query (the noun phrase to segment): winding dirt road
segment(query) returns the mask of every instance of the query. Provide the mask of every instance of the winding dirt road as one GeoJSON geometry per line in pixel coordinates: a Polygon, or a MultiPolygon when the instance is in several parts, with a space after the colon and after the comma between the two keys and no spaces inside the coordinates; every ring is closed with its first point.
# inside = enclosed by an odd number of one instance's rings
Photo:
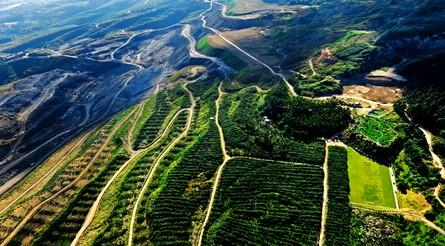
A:
{"type": "Polygon", "coordinates": [[[405,209],[390,209],[384,208],[380,209],[365,205],[361,204],[353,203],[351,203],[352,207],[358,209],[373,212],[375,212],[389,214],[399,214],[404,216],[410,220],[413,221],[420,221],[424,223],[425,225],[434,230],[442,235],[445,235],[445,231],[441,228],[423,216],[418,214],[418,211],[414,211],[405,209]]]}
{"type": "MultiPolygon", "coordinates": [[[[75,239],[71,243],[72,246],[77,245],[82,236],[89,226],[94,218],[96,214],[100,204],[106,192],[116,179],[128,165],[138,160],[146,154],[151,148],[159,143],[166,135],[171,128],[178,115],[184,111],[178,111],[165,128],[161,135],[149,146],[143,149],[136,151],[131,152],[131,156],[114,174],[107,183],[98,196],[90,209],[81,228],[76,235],[75,239]]],[[[133,126],[137,124],[137,119],[134,120],[133,126]]],[[[131,141],[126,143],[131,145],[131,141]]],[[[127,139],[127,141],[131,139],[127,139]]]]}
{"type": "Polygon", "coordinates": [[[224,93],[223,93],[221,88],[223,83],[218,86],[218,93],[219,95],[215,103],[216,105],[215,122],[218,129],[221,148],[223,155],[223,163],[219,166],[217,171],[212,189],[212,191],[208,205],[206,211],[206,215],[200,231],[199,236],[198,246],[201,246],[205,230],[205,228],[208,223],[211,213],[219,184],[224,168],[227,163],[231,158],[227,153],[223,130],[219,122],[219,117],[220,105],[222,97],[224,93]]]}
{"type": "MultiPolygon", "coordinates": [[[[194,109],[196,105],[196,102],[191,91],[187,87],[188,83],[182,86],[189,95],[191,102],[191,107],[178,111],[177,115],[185,111],[188,111],[187,121],[185,130],[172,142],[164,149],[151,168],[148,177],[144,183],[142,188],[138,195],[137,199],[133,208],[131,217],[130,222],[129,235],[128,242],[128,246],[132,246],[133,244],[134,226],[136,222],[136,218],[137,212],[143,197],[148,187],[151,183],[158,168],[161,162],[164,158],[177,143],[186,137],[191,127],[192,121],[193,121],[194,109]]],[[[173,118],[171,122],[173,124],[173,118]]]]}
{"type": "Polygon", "coordinates": [[[275,72],[275,70],[273,69],[268,65],[241,48],[232,41],[227,38],[219,31],[211,27],[207,26],[206,14],[212,10],[214,5],[218,3],[214,0],[205,0],[205,2],[210,4],[209,8],[200,14],[199,16],[202,22],[202,27],[212,32],[222,39],[234,48],[246,56],[265,68],[270,71],[271,74],[280,78],[285,83],[289,90],[292,96],[297,96],[297,93],[296,93],[294,88],[289,82],[283,74],[275,72]]]}
{"type": "MultiPolygon", "coordinates": [[[[431,154],[432,158],[432,162],[435,167],[440,169],[440,173],[442,181],[443,180],[445,180],[445,169],[442,162],[441,158],[434,152],[433,145],[433,135],[427,130],[419,126],[419,128],[423,133],[427,142],[430,154],[431,154]]],[[[445,207],[445,202],[443,202],[442,198],[441,200],[440,193],[442,189],[443,188],[441,183],[439,183],[434,190],[434,195],[436,199],[444,209],[445,207]]]]}
{"type": "Polygon", "coordinates": [[[121,126],[133,115],[134,111],[127,115],[120,123],[116,125],[110,133],[106,140],[101,147],[87,165],[77,177],[76,179],[54,194],[50,197],[38,204],[30,211],[27,214],[14,229],[5,239],[0,245],[0,246],[4,246],[8,245],[17,234],[27,223],[42,207],[68,190],[72,187],[87,173],[89,169],[99,157],[100,155],[112,140],[114,136],[121,126]]]}
{"type": "Polygon", "coordinates": [[[222,8],[221,13],[222,17],[228,19],[245,20],[252,20],[261,17],[261,14],[252,14],[234,15],[227,15],[228,8],[227,5],[224,4],[217,1],[214,2],[214,3],[221,6],[222,8]]]}
{"type": "Polygon", "coordinates": [[[119,60],[115,58],[115,54],[121,49],[126,46],[130,44],[133,39],[138,36],[147,33],[148,33],[152,30],[147,30],[139,32],[135,34],[134,34],[128,38],[129,39],[114,50],[110,53],[111,60],[119,60]]]}
{"type": "Polygon", "coordinates": [[[433,147],[433,143],[432,138],[433,140],[433,135],[427,130],[421,127],[419,127],[419,128],[423,133],[427,142],[429,150],[430,153],[432,157],[432,161],[434,166],[440,169],[440,174],[442,179],[445,179],[445,170],[441,159],[434,151],[433,147]]]}
{"type": "MultiPolygon", "coordinates": [[[[126,143],[131,149],[130,153],[131,155],[130,159],[125,162],[114,174],[101,191],[89,211],[81,228],[76,235],[75,239],[72,241],[71,246],[74,246],[78,244],[81,238],[92,222],[98,210],[103,197],[109,188],[114,182],[121,173],[126,169],[128,165],[138,160],[146,154],[152,147],[157,145],[167,134],[171,128],[174,122],[180,114],[189,109],[183,109],[178,111],[172,118],[161,134],[148,146],[145,148],[137,151],[133,150],[132,146],[133,138],[131,137],[133,133],[138,121],[142,114],[143,109],[143,105],[140,105],[138,113],[127,136],[126,143]]],[[[190,83],[187,83],[184,87],[191,97],[192,107],[196,106],[195,105],[195,101],[190,91],[185,87],[190,83]]],[[[159,94],[160,89],[158,84],[154,94],[159,94]]],[[[191,125],[186,125],[189,127],[191,125]]],[[[189,82],[191,83],[195,81],[189,82]]]]}
{"type": "MultiPolygon", "coordinates": [[[[50,175],[58,168],[60,168],[60,166],[66,159],[62,157],[58,161],[58,162],[39,179],[27,189],[19,195],[18,195],[16,199],[15,199],[7,205],[0,211],[0,215],[4,213],[6,211],[12,206],[26,195],[28,194],[38,185],[50,175]]],[[[86,134],[85,134],[73,147],[68,150],[65,156],[69,156],[71,154],[89,137],[91,132],[86,134]]]]}
{"type": "Polygon", "coordinates": [[[227,76],[232,70],[232,69],[225,65],[225,63],[220,60],[220,59],[202,54],[197,51],[196,50],[196,42],[195,38],[191,35],[191,25],[189,24],[185,24],[181,32],[181,35],[187,39],[189,43],[188,48],[189,52],[189,56],[193,58],[204,59],[210,60],[211,62],[215,63],[222,72],[227,76]]]}
{"type": "MultiPolygon", "coordinates": [[[[123,59],[125,58],[120,59],[116,59],[115,56],[116,53],[123,48],[128,45],[133,41],[133,39],[140,35],[155,32],[166,30],[176,26],[182,25],[177,23],[163,28],[155,29],[148,29],[134,34],[128,38],[128,40],[115,49],[110,53],[110,59],[108,60],[103,60],[106,61],[116,61],[125,64],[134,66],[138,68],[138,72],[140,72],[145,69],[145,68],[134,61],[128,62],[123,59]]],[[[140,59],[141,58],[136,58],[136,60],[140,59]]],[[[140,54],[139,52],[138,57],[140,54]]],[[[95,59],[90,59],[93,60],[95,59]]]]}
{"type": "MultiPolygon", "coordinates": [[[[428,147],[430,153],[432,157],[432,162],[434,166],[440,169],[440,173],[442,181],[443,180],[445,180],[445,168],[443,165],[441,158],[434,152],[433,143],[432,138],[433,140],[433,135],[427,130],[414,122],[412,118],[410,117],[406,111],[405,110],[405,115],[409,122],[416,126],[421,130],[425,137],[428,147]]],[[[439,183],[434,190],[434,195],[436,199],[440,204],[443,208],[445,208],[445,204],[440,197],[440,193],[442,189],[443,188],[441,183],[439,181],[439,183]]]]}
{"type": "Polygon", "coordinates": [[[317,75],[317,73],[314,67],[312,59],[309,59],[308,62],[310,68],[312,72],[312,76],[317,75]]]}

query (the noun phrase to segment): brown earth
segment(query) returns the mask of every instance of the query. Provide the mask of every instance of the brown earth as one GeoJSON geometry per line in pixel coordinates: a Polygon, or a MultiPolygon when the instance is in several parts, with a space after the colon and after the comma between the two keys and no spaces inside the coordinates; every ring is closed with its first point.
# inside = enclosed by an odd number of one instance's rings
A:
{"type": "Polygon", "coordinates": [[[233,2],[235,2],[233,7],[229,8],[229,12],[231,13],[238,14],[243,14],[252,12],[263,11],[271,10],[272,11],[290,11],[297,8],[307,8],[307,6],[305,5],[280,5],[276,4],[266,3],[261,0],[236,0],[233,2]]]}
{"type": "Polygon", "coordinates": [[[393,103],[402,97],[402,92],[400,88],[394,87],[377,86],[369,85],[363,86],[365,85],[352,85],[343,87],[344,93],[343,95],[351,96],[355,96],[382,103],[385,104],[389,103],[393,103]]]}
{"type": "MultiPolygon", "coordinates": [[[[282,56],[278,54],[274,47],[273,41],[265,37],[264,31],[256,27],[244,29],[229,31],[222,32],[223,36],[235,43],[243,49],[257,58],[262,61],[266,63],[270,66],[279,66],[282,61],[282,56]]],[[[232,46],[216,35],[212,35],[208,37],[209,45],[215,48],[228,49],[239,58],[247,63],[253,68],[259,65],[255,62],[254,62],[249,58],[235,50],[232,46]]]]}

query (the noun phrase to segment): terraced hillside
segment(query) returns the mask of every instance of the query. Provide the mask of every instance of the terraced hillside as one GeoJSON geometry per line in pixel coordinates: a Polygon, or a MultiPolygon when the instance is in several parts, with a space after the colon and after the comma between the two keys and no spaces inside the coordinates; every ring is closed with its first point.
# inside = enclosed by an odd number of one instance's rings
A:
{"type": "MultiPolygon", "coordinates": [[[[283,243],[290,244],[295,236],[306,242],[316,242],[319,233],[323,187],[323,173],[320,161],[323,157],[323,152],[297,160],[308,160],[308,164],[280,160],[296,160],[284,155],[275,160],[273,155],[268,161],[265,156],[230,157],[225,149],[226,129],[222,116],[225,112],[222,106],[225,97],[242,96],[248,88],[232,93],[224,93],[222,85],[208,80],[204,77],[196,79],[186,77],[178,79],[173,87],[159,91],[142,103],[119,115],[88,138],[84,138],[81,151],[68,163],[61,165],[40,191],[26,194],[27,199],[23,199],[14,192],[6,194],[18,198],[2,216],[4,220],[4,244],[15,244],[60,245],[72,242],[83,244],[142,244],[149,242],[156,244],[220,244],[232,239],[224,237],[224,227],[215,226],[215,220],[228,209],[233,212],[234,222],[249,225],[250,221],[242,222],[243,211],[252,210],[252,216],[260,218],[269,213],[271,217],[258,224],[259,228],[265,228],[282,220],[283,224],[275,229],[276,234],[281,226],[289,226],[290,231],[283,243]],[[239,194],[247,191],[249,186],[258,188],[258,194],[239,194]],[[226,194],[225,187],[232,187],[231,181],[237,183],[233,191],[226,194]],[[245,198],[246,204],[237,206],[236,198],[245,198]],[[273,192],[274,182],[282,182],[283,186],[273,192]],[[251,175],[238,176],[248,170],[258,170],[251,175]],[[281,175],[271,180],[267,178],[272,172],[281,175]],[[222,200],[223,196],[234,203],[233,207],[222,200]],[[295,224],[294,220],[300,217],[308,218],[295,224]],[[280,214],[285,207],[292,213],[280,214]],[[304,233],[309,225],[311,234],[304,233]],[[264,206],[260,212],[256,206],[264,206]],[[299,200],[303,194],[307,198],[299,200]]],[[[254,237],[255,233],[265,234],[254,228],[246,227],[250,234],[242,234],[254,237]]],[[[35,175],[23,180],[25,185],[36,179],[35,175]]],[[[311,149],[311,143],[301,145],[311,149]]],[[[261,115],[259,107],[256,114],[261,115]]]]}
{"type": "Polygon", "coordinates": [[[442,20],[445,5],[439,0],[371,0],[367,1],[295,0],[206,0],[90,1],[71,3],[55,0],[26,4],[0,1],[0,91],[0,245],[272,245],[445,245],[445,128],[443,122],[443,56],[445,49],[442,20]]]}

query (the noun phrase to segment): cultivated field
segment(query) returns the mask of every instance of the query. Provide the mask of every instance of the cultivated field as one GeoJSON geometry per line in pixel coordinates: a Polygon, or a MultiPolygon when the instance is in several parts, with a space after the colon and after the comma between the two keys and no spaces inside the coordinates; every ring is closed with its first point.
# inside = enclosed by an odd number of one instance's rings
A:
{"type": "Polygon", "coordinates": [[[326,245],[347,245],[349,242],[349,238],[351,214],[351,208],[349,202],[349,194],[350,190],[348,177],[347,150],[342,147],[332,146],[328,148],[329,152],[328,161],[328,209],[326,227],[326,245]]]}
{"type": "Polygon", "coordinates": [[[395,208],[395,202],[394,198],[393,187],[391,183],[390,174],[388,167],[379,164],[361,155],[351,148],[348,148],[348,173],[351,191],[350,194],[350,199],[352,203],[356,203],[377,206],[382,207],[395,208]]]}
{"type": "MultiPolygon", "coordinates": [[[[368,117],[360,117],[358,125],[356,127],[356,131],[362,135],[379,144],[385,146],[390,144],[398,135],[396,128],[397,127],[397,123],[386,119],[373,116],[368,117]]],[[[384,110],[382,114],[385,114],[384,110]]]]}
{"type": "Polygon", "coordinates": [[[226,138],[228,153],[233,156],[246,156],[279,160],[315,164],[322,165],[324,156],[324,145],[323,141],[318,140],[303,142],[294,140],[273,128],[260,114],[260,109],[264,104],[264,99],[267,94],[263,91],[258,91],[258,88],[250,87],[243,90],[225,95],[223,98],[221,106],[221,122],[226,138]]]}
{"type": "Polygon", "coordinates": [[[207,228],[205,238],[205,245],[222,245],[233,244],[237,245],[252,244],[283,245],[294,245],[297,241],[303,245],[312,245],[316,243],[320,229],[322,197],[323,189],[323,172],[321,168],[314,166],[278,163],[273,161],[259,161],[246,158],[238,158],[228,162],[224,170],[210,221],[207,228]]]}

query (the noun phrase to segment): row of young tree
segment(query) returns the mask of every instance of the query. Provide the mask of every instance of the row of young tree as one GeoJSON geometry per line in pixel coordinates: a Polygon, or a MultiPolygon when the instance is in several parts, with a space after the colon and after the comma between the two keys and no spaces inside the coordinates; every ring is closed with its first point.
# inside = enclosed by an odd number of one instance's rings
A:
{"type": "Polygon", "coordinates": [[[241,92],[230,94],[224,97],[221,107],[220,121],[223,128],[227,145],[230,155],[235,156],[249,156],[270,159],[290,161],[317,164],[322,165],[324,156],[324,144],[322,140],[318,139],[313,139],[309,141],[296,140],[289,136],[282,130],[263,116],[261,103],[263,95],[261,95],[253,88],[250,90],[245,90],[241,92]]]}
{"type": "Polygon", "coordinates": [[[244,158],[236,158],[229,161],[226,166],[216,195],[215,203],[206,232],[203,245],[312,245],[316,243],[320,231],[323,189],[323,170],[318,167],[278,163],[271,161],[261,161],[244,158]]]}

